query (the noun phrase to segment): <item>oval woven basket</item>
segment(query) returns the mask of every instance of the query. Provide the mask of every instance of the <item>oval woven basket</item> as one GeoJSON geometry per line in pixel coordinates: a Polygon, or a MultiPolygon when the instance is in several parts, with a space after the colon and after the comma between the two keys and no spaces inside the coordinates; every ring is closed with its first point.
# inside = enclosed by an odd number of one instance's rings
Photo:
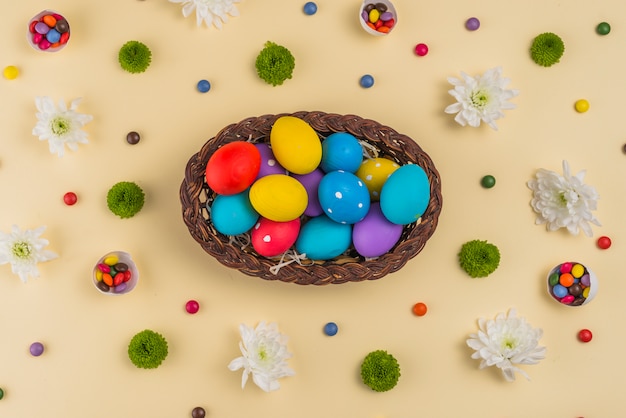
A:
{"type": "Polygon", "coordinates": [[[423,249],[427,241],[435,231],[442,205],[441,184],[439,174],[429,156],[410,138],[376,122],[359,116],[300,111],[301,112],[251,117],[223,128],[217,135],[206,142],[199,152],[193,155],[188,162],[180,189],[183,219],[193,237],[205,251],[224,265],[248,275],[268,280],[276,280],[303,285],[323,285],[379,279],[400,269],[423,249]],[[269,135],[273,124],[280,116],[294,116],[304,120],[317,132],[321,139],[335,132],[347,132],[375,147],[381,156],[391,159],[400,164],[415,163],[424,169],[430,182],[431,192],[430,202],[420,221],[405,226],[400,240],[391,251],[374,259],[365,259],[352,250],[341,256],[324,262],[305,259],[298,263],[294,262],[275,268],[281,259],[269,259],[256,254],[251,245],[243,245],[216,231],[212,225],[207,205],[216,194],[205,183],[205,170],[209,158],[220,146],[235,141],[269,142],[269,135]]]}

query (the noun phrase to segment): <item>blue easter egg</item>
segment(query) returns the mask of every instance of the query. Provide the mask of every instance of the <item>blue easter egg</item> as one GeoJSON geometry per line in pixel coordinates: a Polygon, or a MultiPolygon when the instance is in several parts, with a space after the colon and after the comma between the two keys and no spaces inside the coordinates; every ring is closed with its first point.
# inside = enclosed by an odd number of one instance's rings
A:
{"type": "Polygon", "coordinates": [[[334,221],[343,224],[353,224],[360,221],[367,215],[370,205],[370,197],[369,192],[362,180],[352,173],[340,170],[325,174],[318,187],[318,196],[320,204],[327,216],[334,221]]]}
{"type": "Polygon", "coordinates": [[[338,223],[329,218],[325,215],[320,215],[309,220],[302,226],[298,237],[295,244],[296,250],[301,254],[306,254],[307,259],[316,260],[326,260],[334,258],[344,253],[349,247],[352,241],[352,225],[338,223]]]}
{"type": "Polygon", "coordinates": [[[252,206],[249,199],[249,189],[240,193],[231,195],[217,195],[211,205],[211,220],[213,225],[218,232],[227,235],[236,235],[244,233],[251,229],[257,222],[259,215],[252,206]]]}
{"type": "Polygon", "coordinates": [[[384,184],[381,191],[380,200],[381,209],[386,218],[393,223],[401,225],[406,225],[416,221],[420,218],[428,206],[430,199],[430,185],[428,177],[422,168],[415,164],[408,164],[402,166],[394,171],[388,178],[384,184]]]}
{"type": "Polygon", "coordinates": [[[320,167],[323,171],[327,173],[338,170],[342,170],[354,173],[359,169],[363,159],[363,149],[358,139],[351,134],[346,132],[338,132],[330,135],[322,141],[322,157],[320,167]]]}

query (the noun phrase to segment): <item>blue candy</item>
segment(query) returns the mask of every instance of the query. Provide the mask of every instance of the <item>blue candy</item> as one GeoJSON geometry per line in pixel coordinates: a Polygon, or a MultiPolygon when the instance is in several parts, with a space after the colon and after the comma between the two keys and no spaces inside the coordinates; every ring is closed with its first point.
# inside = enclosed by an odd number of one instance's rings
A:
{"type": "Polygon", "coordinates": [[[306,15],[312,15],[316,13],[317,11],[317,7],[316,3],[312,2],[308,2],[304,4],[303,10],[306,15]]]}
{"type": "Polygon", "coordinates": [[[200,80],[197,84],[197,88],[199,92],[204,93],[208,92],[210,90],[211,86],[210,82],[206,80],[200,80]]]}

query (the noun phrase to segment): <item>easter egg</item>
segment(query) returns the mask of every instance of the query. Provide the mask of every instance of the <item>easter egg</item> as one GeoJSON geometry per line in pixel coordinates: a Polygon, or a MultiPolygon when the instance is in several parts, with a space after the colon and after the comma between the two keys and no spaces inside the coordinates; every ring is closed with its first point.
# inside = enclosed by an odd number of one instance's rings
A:
{"type": "Polygon", "coordinates": [[[415,164],[408,164],[402,166],[394,171],[385,182],[381,191],[380,202],[382,212],[390,222],[402,225],[406,225],[416,221],[422,216],[428,205],[430,198],[430,185],[428,177],[422,168],[415,164]]]}
{"type": "Polygon", "coordinates": [[[218,194],[228,195],[240,193],[249,187],[255,180],[259,171],[261,162],[261,157],[257,148],[251,143],[243,141],[236,141],[224,145],[216,150],[208,160],[205,173],[206,181],[209,187],[218,194]]]}
{"type": "Polygon", "coordinates": [[[380,256],[388,252],[400,239],[403,229],[402,225],[392,223],[385,218],[378,202],[373,202],[368,213],[365,218],[354,225],[352,238],[355,249],[361,256],[368,258],[372,258],[380,256]]]}
{"type": "Polygon", "coordinates": [[[318,196],[320,204],[327,216],[336,222],[346,224],[353,224],[363,219],[366,215],[370,206],[370,202],[369,191],[363,182],[354,174],[346,171],[339,170],[325,174],[320,183],[318,189],[318,196]]]}
{"type": "Polygon", "coordinates": [[[341,170],[354,173],[361,165],[363,158],[363,149],[358,139],[351,134],[346,132],[338,132],[330,135],[322,141],[322,157],[320,165],[321,169],[327,173],[332,171],[341,170]]]}
{"type": "Polygon", "coordinates": [[[255,251],[262,256],[267,257],[274,257],[285,253],[295,242],[298,236],[300,229],[300,217],[287,222],[277,222],[261,217],[251,230],[251,242],[255,251]]]}
{"type": "Polygon", "coordinates": [[[257,221],[259,215],[252,206],[249,199],[249,188],[243,192],[232,195],[217,195],[211,205],[211,220],[216,230],[221,233],[227,235],[236,235],[244,233],[251,229],[257,221]]]}
{"type": "Polygon", "coordinates": [[[372,201],[379,201],[382,188],[387,179],[394,171],[400,167],[397,163],[386,158],[378,157],[377,158],[365,159],[361,164],[355,174],[365,183],[370,193],[370,197],[372,201]]]}
{"type": "Polygon", "coordinates": [[[302,215],[307,206],[308,199],[306,190],[302,184],[294,178],[283,174],[272,174],[263,177],[254,182],[250,189],[250,201],[253,207],[261,216],[277,222],[283,222],[290,221],[302,215]]]}
{"type": "Polygon", "coordinates": [[[291,173],[300,174],[306,174],[316,169],[320,163],[322,155],[322,149],[321,142],[316,132],[308,123],[303,120],[293,116],[282,116],[275,121],[270,132],[270,143],[274,154],[278,162],[291,173]]]}
{"type": "Polygon", "coordinates": [[[297,240],[295,245],[297,251],[301,254],[306,254],[307,259],[316,260],[326,260],[334,258],[345,252],[349,247],[352,241],[351,237],[352,233],[352,225],[338,223],[324,215],[312,218],[302,226],[297,240]]]}
{"type": "Polygon", "coordinates": [[[293,174],[292,176],[304,186],[307,192],[308,199],[308,203],[303,215],[311,217],[319,216],[324,212],[319,202],[318,193],[319,184],[324,175],[321,169],[316,169],[310,173],[302,175],[293,174]]]}
{"type": "Polygon", "coordinates": [[[261,158],[261,163],[259,171],[257,177],[257,179],[265,176],[271,174],[287,174],[287,170],[278,163],[269,145],[265,143],[256,143],[255,146],[258,150],[260,154],[261,158]]]}

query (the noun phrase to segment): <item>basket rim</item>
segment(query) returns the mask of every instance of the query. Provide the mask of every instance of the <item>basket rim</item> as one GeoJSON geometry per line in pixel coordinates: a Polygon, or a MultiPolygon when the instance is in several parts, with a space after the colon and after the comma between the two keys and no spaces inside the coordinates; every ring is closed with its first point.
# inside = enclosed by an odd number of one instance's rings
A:
{"type": "Polygon", "coordinates": [[[236,269],[247,275],[271,281],[275,280],[304,285],[326,285],[379,279],[400,269],[420,252],[437,227],[442,205],[441,182],[440,176],[432,160],[413,139],[373,120],[350,114],[344,115],[319,111],[299,111],[290,113],[267,114],[249,117],[225,126],[214,136],[205,142],[201,149],[190,157],[185,168],[185,175],[180,187],[180,196],[183,220],[195,241],[210,255],[225,266],[236,269]],[[322,262],[309,261],[303,265],[293,262],[283,266],[276,272],[274,267],[280,260],[262,257],[249,248],[243,249],[226,236],[219,233],[212,228],[205,206],[207,197],[213,191],[206,185],[204,174],[208,159],[215,150],[226,143],[241,140],[257,142],[268,138],[273,123],[281,116],[293,116],[302,119],[311,125],[321,139],[332,132],[348,132],[378,148],[384,156],[402,164],[415,163],[424,169],[430,182],[430,200],[427,208],[419,222],[404,227],[401,239],[388,253],[374,259],[365,259],[359,256],[340,257],[322,262]]]}

